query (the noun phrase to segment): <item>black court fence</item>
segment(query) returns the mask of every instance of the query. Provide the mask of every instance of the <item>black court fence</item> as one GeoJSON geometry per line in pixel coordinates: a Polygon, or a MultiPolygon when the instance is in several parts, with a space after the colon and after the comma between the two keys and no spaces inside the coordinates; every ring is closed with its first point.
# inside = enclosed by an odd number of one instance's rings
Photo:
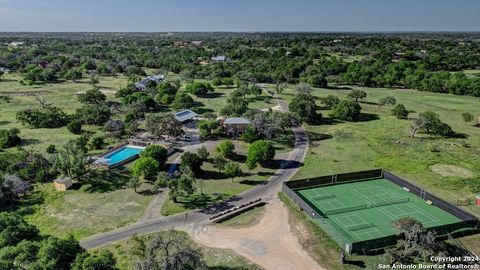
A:
{"type": "Polygon", "coordinates": [[[354,253],[365,254],[385,249],[396,244],[397,236],[393,235],[365,241],[357,242],[353,239],[341,228],[328,221],[326,214],[317,211],[307,202],[294,191],[317,186],[324,186],[350,182],[363,181],[375,179],[384,178],[418,196],[426,200],[430,201],[436,206],[456,217],[462,221],[459,222],[435,227],[429,229],[435,231],[440,236],[453,234],[458,236],[470,234],[477,232],[480,226],[478,218],[418,187],[400,177],[381,169],[318,177],[292,181],[283,183],[282,191],[287,195],[299,206],[299,208],[309,215],[318,226],[326,233],[343,249],[350,254],[354,253]]]}
{"type": "Polygon", "coordinates": [[[285,183],[290,189],[294,189],[311,188],[315,186],[320,186],[336,184],[340,183],[360,181],[369,180],[379,178],[381,178],[383,171],[380,169],[374,169],[376,170],[371,170],[349,173],[340,174],[324,176],[299,180],[291,181],[285,183]]]}

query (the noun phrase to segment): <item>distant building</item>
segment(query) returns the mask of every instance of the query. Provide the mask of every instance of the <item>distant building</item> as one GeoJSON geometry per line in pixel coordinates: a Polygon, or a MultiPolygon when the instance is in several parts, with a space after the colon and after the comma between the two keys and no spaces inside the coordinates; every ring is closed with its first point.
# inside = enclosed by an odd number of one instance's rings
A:
{"type": "Polygon", "coordinates": [[[227,60],[227,57],[223,55],[219,55],[219,56],[212,57],[211,60],[218,62],[223,62],[227,60]]]}
{"type": "Polygon", "coordinates": [[[140,91],[145,91],[147,88],[149,82],[154,82],[157,84],[163,81],[164,79],[164,75],[152,75],[154,76],[149,76],[139,82],[135,83],[135,88],[140,91]]]}
{"type": "Polygon", "coordinates": [[[58,178],[54,180],[54,186],[56,190],[61,191],[65,191],[70,187],[71,187],[73,183],[72,182],[71,178],[67,177],[63,178],[58,178]]]}
{"type": "Polygon", "coordinates": [[[192,41],[191,43],[195,46],[200,47],[204,45],[204,42],[202,41],[192,41]]]}
{"type": "Polygon", "coordinates": [[[189,46],[189,43],[187,41],[181,40],[176,41],[174,42],[174,46],[181,47],[185,47],[189,46]]]}
{"type": "Polygon", "coordinates": [[[7,73],[11,72],[10,71],[10,69],[4,67],[0,67],[0,72],[7,73]]]}
{"type": "Polygon", "coordinates": [[[16,48],[21,47],[25,45],[25,42],[12,42],[8,44],[7,45],[12,48],[16,48]]]}
{"type": "Polygon", "coordinates": [[[405,57],[405,53],[401,52],[396,52],[393,54],[393,58],[396,59],[401,59],[405,57]]]}
{"type": "Polygon", "coordinates": [[[224,127],[225,131],[225,133],[229,136],[236,137],[244,133],[246,128],[252,123],[247,119],[239,117],[235,117],[233,118],[220,118],[219,121],[220,125],[224,127]]]}
{"type": "Polygon", "coordinates": [[[196,119],[198,116],[198,114],[188,109],[183,110],[179,111],[173,114],[176,120],[182,123],[185,123],[192,120],[196,119]]]}

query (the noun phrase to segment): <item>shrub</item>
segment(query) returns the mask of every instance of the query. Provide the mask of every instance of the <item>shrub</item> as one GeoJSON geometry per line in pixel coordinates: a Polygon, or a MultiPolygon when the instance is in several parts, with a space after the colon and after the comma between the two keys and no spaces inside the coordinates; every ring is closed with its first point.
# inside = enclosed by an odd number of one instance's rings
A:
{"type": "Polygon", "coordinates": [[[248,149],[247,153],[247,157],[246,164],[249,169],[254,169],[257,164],[258,163],[262,163],[269,162],[273,161],[275,154],[275,149],[271,142],[264,140],[260,140],[251,144],[248,149]]]}
{"type": "Polygon", "coordinates": [[[233,158],[235,155],[235,146],[230,140],[226,140],[222,142],[216,147],[217,154],[218,152],[222,157],[227,158],[233,158]]]}
{"type": "Polygon", "coordinates": [[[34,128],[57,128],[62,127],[68,124],[71,118],[64,112],[61,109],[54,107],[43,109],[30,109],[19,111],[16,115],[16,119],[24,125],[28,125],[34,128]]]}
{"type": "Polygon", "coordinates": [[[398,118],[399,119],[404,119],[408,118],[409,112],[403,104],[397,104],[392,110],[392,114],[398,118]]]}
{"type": "Polygon", "coordinates": [[[56,146],[52,144],[51,144],[46,148],[46,152],[50,154],[54,154],[56,151],[56,146]]]}
{"type": "Polygon", "coordinates": [[[202,161],[206,161],[208,158],[209,157],[209,153],[206,147],[204,146],[202,146],[202,147],[198,149],[197,154],[202,161]]]}
{"type": "Polygon", "coordinates": [[[138,177],[142,177],[149,180],[154,180],[157,173],[158,172],[159,164],[154,158],[150,157],[141,157],[134,162],[131,168],[132,175],[138,177]]]}
{"type": "Polygon", "coordinates": [[[208,94],[209,92],[213,92],[215,90],[214,89],[209,83],[199,82],[195,82],[193,83],[187,84],[186,89],[188,92],[194,95],[199,96],[204,96],[208,94]]]}
{"type": "Polygon", "coordinates": [[[77,118],[81,120],[84,124],[95,125],[103,125],[110,119],[111,113],[110,109],[108,106],[104,105],[87,105],[77,110],[76,115],[77,113],[77,118]]]}
{"type": "Polygon", "coordinates": [[[77,120],[73,120],[67,125],[67,129],[72,133],[77,135],[81,133],[82,131],[82,125],[81,121],[77,120]]]}
{"type": "Polygon", "coordinates": [[[347,121],[356,121],[359,119],[361,112],[362,108],[361,107],[357,102],[350,100],[342,100],[341,102],[336,105],[332,108],[332,112],[330,114],[331,117],[347,121]]]}
{"type": "Polygon", "coordinates": [[[158,162],[159,166],[159,168],[163,168],[166,162],[168,157],[168,153],[167,149],[163,146],[159,145],[150,145],[145,148],[145,150],[139,155],[142,157],[150,157],[154,159],[158,162]]]}
{"type": "Polygon", "coordinates": [[[0,130],[0,149],[2,149],[16,146],[21,142],[21,138],[17,135],[20,133],[20,130],[15,128],[14,129],[6,130],[0,130]]]}
{"type": "Polygon", "coordinates": [[[338,96],[333,95],[329,95],[326,97],[321,99],[322,103],[324,104],[326,109],[331,109],[336,105],[339,103],[340,103],[340,98],[339,100],[338,96]]]}
{"type": "Polygon", "coordinates": [[[89,145],[90,149],[95,150],[99,150],[103,148],[104,144],[104,137],[100,136],[95,136],[97,137],[92,137],[89,142],[89,145]]]}

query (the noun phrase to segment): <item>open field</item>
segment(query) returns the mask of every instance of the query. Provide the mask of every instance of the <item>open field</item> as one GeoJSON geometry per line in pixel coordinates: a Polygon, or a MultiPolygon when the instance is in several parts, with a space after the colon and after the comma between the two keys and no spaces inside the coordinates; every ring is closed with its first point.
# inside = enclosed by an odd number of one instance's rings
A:
{"type": "MultiPolygon", "coordinates": [[[[243,257],[238,255],[232,251],[224,249],[221,249],[198,246],[200,249],[204,257],[207,269],[218,270],[259,270],[262,269],[243,257]]],[[[138,242],[136,239],[146,240],[162,233],[145,236],[141,236],[125,241],[101,248],[112,252],[117,260],[117,265],[120,270],[129,270],[134,268],[136,261],[140,259],[138,248],[138,242]]]]}
{"type": "MultiPolygon", "coordinates": [[[[306,127],[310,133],[311,147],[303,166],[294,178],[298,179],[338,173],[363,170],[373,168],[384,168],[413,181],[417,184],[425,187],[449,200],[465,198],[473,199],[473,195],[480,191],[480,168],[477,157],[480,153],[480,129],[469,124],[465,125],[460,114],[467,111],[478,117],[480,114],[479,99],[475,98],[399,89],[378,89],[358,87],[351,88],[364,90],[368,95],[365,101],[361,102],[363,110],[363,120],[358,122],[332,122],[317,126],[311,125],[306,127]],[[394,96],[398,103],[404,104],[413,116],[417,113],[429,110],[439,113],[441,120],[452,126],[457,133],[464,134],[464,138],[439,138],[420,134],[415,138],[409,138],[410,120],[399,120],[392,116],[390,111],[391,107],[380,107],[376,104],[378,100],[387,96],[394,96]],[[472,172],[474,176],[467,179],[459,177],[444,177],[430,170],[430,166],[438,164],[454,165],[472,172]]],[[[318,98],[330,95],[336,95],[343,99],[352,90],[320,89],[313,89],[312,94],[318,98]]],[[[293,98],[293,91],[290,87],[283,96],[288,99],[293,98]]],[[[471,206],[467,208],[480,215],[478,207],[471,206]]],[[[328,117],[329,111],[322,110],[323,117],[328,117]]],[[[321,106],[320,99],[316,103],[321,106]]]]}
{"type": "MultiPolygon", "coordinates": [[[[0,129],[19,128],[22,141],[22,145],[29,149],[44,152],[48,145],[53,144],[58,147],[69,140],[78,137],[69,132],[66,127],[51,129],[32,129],[24,126],[17,122],[15,117],[17,112],[25,109],[40,108],[40,103],[35,100],[35,95],[43,94],[46,100],[54,106],[60,108],[68,113],[74,113],[76,109],[81,108],[81,103],[77,101],[76,93],[93,89],[86,79],[75,83],[68,81],[60,83],[48,83],[43,85],[23,86],[18,82],[22,78],[15,74],[6,74],[0,84],[0,96],[5,96],[11,98],[11,101],[0,100],[0,112],[1,114],[0,129]]],[[[121,87],[127,86],[127,77],[101,77],[98,86],[101,90],[110,90],[106,94],[109,100],[115,99],[112,93],[121,87]]],[[[102,133],[99,127],[87,126],[83,129],[95,133],[102,133]]]]}
{"type": "Polygon", "coordinates": [[[79,189],[74,188],[65,192],[59,192],[54,189],[52,183],[44,184],[37,184],[34,195],[30,202],[22,209],[27,212],[27,218],[30,222],[38,227],[42,233],[64,237],[71,234],[79,239],[93,234],[110,230],[135,222],[143,215],[143,211],[148,205],[153,197],[150,192],[151,188],[150,184],[143,184],[135,193],[132,189],[124,187],[126,179],[119,175],[110,175],[105,174],[99,176],[94,180],[82,185],[79,189]]]}

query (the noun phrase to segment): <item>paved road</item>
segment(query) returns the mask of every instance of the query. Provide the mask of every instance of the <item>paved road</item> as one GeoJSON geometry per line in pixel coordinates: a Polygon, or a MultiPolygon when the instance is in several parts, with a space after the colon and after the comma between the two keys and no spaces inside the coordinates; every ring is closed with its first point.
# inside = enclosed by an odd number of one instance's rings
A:
{"type": "MultiPolygon", "coordinates": [[[[214,213],[233,207],[258,198],[261,198],[267,202],[275,198],[277,193],[281,190],[281,186],[282,182],[287,181],[295,174],[305,157],[309,147],[308,135],[302,126],[296,125],[293,129],[295,136],[295,146],[281,165],[281,168],[262,185],[240,194],[220,203],[216,204],[204,209],[179,214],[136,223],[128,226],[104,233],[93,235],[80,241],[81,246],[87,249],[91,249],[96,248],[127,239],[135,235],[146,234],[152,233],[173,228],[187,228],[198,227],[209,223],[209,216],[214,213]]],[[[274,97],[283,111],[288,111],[288,104],[278,96],[274,95],[274,97]]]]}

